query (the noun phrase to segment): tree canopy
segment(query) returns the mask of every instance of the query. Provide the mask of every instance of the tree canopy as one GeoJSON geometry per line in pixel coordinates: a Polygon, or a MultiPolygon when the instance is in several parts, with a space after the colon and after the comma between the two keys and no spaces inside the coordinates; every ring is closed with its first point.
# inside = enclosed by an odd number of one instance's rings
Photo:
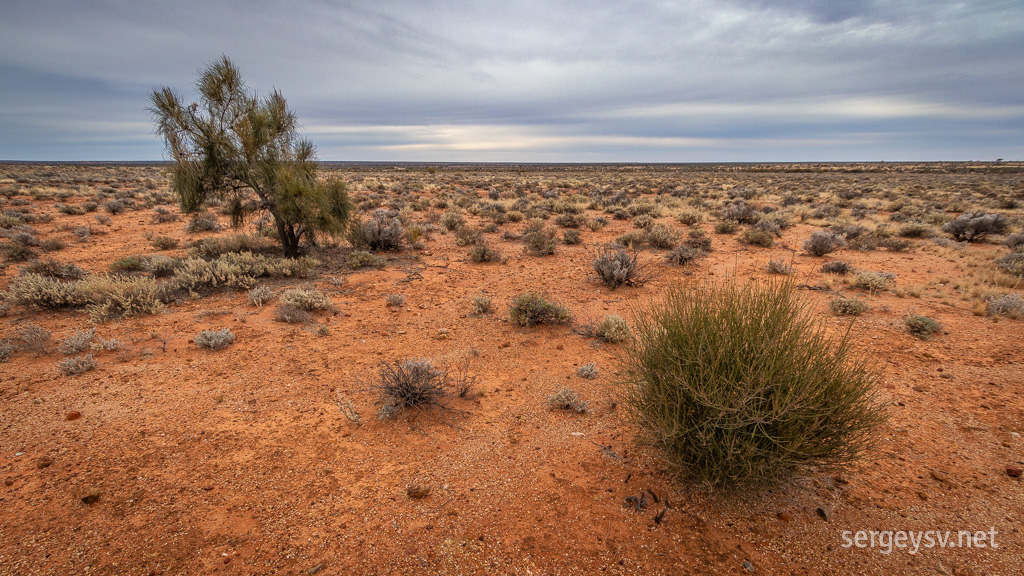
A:
{"type": "Polygon", "coordinates": [[[238,69],[225,55],[200,72],[196,85],[201,100],[188,104],[172,88],[164,87],[152,92],[150,112],[173,162],[172,188],[184,213],[200,211],[211,198],[218,198],[230,205],[233,225],[240,226],[250,214],[265,211],[272,215],[278,236],[287,257],[299,255],[301,239],[306,238],[313,243],[319,234],[338,235],[344,232],[351,210],[346,185],[340,180],[323,180],[318,177],[316,150],[312,143],[298,136],[298,120],[278,90],[262,98],[247,88],[238,69]]]}

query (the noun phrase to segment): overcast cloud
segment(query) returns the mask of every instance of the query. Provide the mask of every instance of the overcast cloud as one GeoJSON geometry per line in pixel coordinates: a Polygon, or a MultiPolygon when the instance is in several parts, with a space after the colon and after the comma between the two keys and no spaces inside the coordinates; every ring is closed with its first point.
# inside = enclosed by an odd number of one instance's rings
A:
{"type": "Polygon", "coordinates": [[[154,160],[164,156],[146,109],[151,90],[166,84],[191,97],[196,71],[223,53],[233,59],[254,91],[282,90],[323,160],[442,161],[764,161],[1024,159],[1024,4],[1020,0],[955,2],[936,1],[800,0],[616,2],[508,0],[501,2],[454,0],[448,2],[295,0],[287,6],[265,0],[189,0],[180,2],[7,0],[0,9],[0,160],[154,160]]]}

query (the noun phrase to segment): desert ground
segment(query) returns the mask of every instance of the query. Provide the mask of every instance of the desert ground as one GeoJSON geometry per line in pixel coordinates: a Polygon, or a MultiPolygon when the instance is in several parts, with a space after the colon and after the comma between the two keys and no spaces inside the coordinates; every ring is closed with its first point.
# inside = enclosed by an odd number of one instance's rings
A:
{"type": "Polygon", "coordinates": [[[302,264],[285,264],[260,219],[232,229],[227,206],[213,206],[203,220],[179,213],[164,164],[12,164],[0,166],[0,290],[0,575],[295,574],[832,574],[1017,575],[1024,571],[1024,319],[1020,232],[1024,223],[1024,164],[1004,163],[725,165],[587,165],[323,164],[324,173],[345,180],[363,223],[378,214],[401,222],[401,241],[390,249],[367,250],[341,237],[309,246],[302,264]],[[815,317],[837,335],[848,330],[863,360],[878,370],[877,396],[889,415],[872,449],[851,465],[801,467],[782,483],[739,494],[725,494],[685,481],[642,441],[621,399],[620,364],[625,344],[599,337],[598,325],[610,314],[631,321],[673,284],[789,276],[815,317]],[[381,368],[406,359],[424,359],[470,379],[433,406],[388,412],[377,389],[381,368]],[[991,531],[996,547],[861,547],[844,545],[844,531],[991,531]],[[596,249],[617,240],[636,250],[652,277],[642,286],[606,287],[591,267],[596,249]],[[26,277],[59,283],[108,281],[132,287],[118,299],[80,303],[36,297],[26,277]],[[244,250],[273,263],[260,278],[186,279],[184,260],[198,266],[244,250]],[[510,302],[531,291],[569,308],[572,321],[524,327],[510,321],[510,302]],[[942,228],[963,213],[998,215],[1005,226],[992,234],[959,240],[942,228]],[[803,245],[816,231],[833,231],[842,245],[819,257],[803,245]],[[911,333],[905,321],[916,314],[939,324],[927,340],[911,333]],[[581,410],[560,410],[549,398],[565,388],[577,393],[581,410]],[[226,330],[235,338],[218,350],[195,343],[226,330]],[[531,222],[543,243],[529,250],[523,234],[531,222]]]}

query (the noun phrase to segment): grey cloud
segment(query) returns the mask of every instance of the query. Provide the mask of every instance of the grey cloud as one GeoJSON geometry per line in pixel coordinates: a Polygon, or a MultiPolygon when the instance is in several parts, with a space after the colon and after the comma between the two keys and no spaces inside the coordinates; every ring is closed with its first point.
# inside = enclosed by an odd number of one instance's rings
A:
{"type": "Polygon", "coordinates": [[[125,1],[78,3],[44,0],[11,5],[0,24],[0,158],[94,155],[115,150],[132,158],[159,158],[160,144],[147,128],[146,97],[151,89],[166,83],[188,94],[196,71],[222,53],[232,57],[255,90],[282,89],[326,159],[495,159],[505,137],[510,160],[539,158],[615,160],[616,153],[693,159],[706,144],[703,160],[791,153],[796,160],[803,154],[933,154],[940,159],[999,149],[1001,157],[1024,156],[1020,141],[1024,48],[1024,7],[1018,2],[902,2],[791,0],[744,2],[501,2],[346,2],[306,0],[285,5],[265,0],[247,3],[193,0],[152,5],[125,1]]]}

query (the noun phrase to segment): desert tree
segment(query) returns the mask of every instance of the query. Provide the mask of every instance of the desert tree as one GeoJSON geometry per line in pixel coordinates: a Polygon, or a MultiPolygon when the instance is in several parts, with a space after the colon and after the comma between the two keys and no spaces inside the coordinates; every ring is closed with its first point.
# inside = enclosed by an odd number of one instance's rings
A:
{"type": "Polygon", "coordinates": [[[196,88],[201,100],[188,104],[173,88],[163,87],[153,92],[149,109],[172,160],[172,188],[184,213],[194,213],[202,209],[210,199],[216,198],[230,205],[233,225],[240,226],[248,215],[265,210],[273,216],[277,234],[286,256],[298,256],[303,237],[314,243],[318,234],[338,235],[344,232],[352,208],[345,184],[337,180],[324,181],[318,177],[315,146],[299,136],[297,119],[278,90],[262,98],[247,88],[238,69],[225,55],[199,72],[196,88]]]}

